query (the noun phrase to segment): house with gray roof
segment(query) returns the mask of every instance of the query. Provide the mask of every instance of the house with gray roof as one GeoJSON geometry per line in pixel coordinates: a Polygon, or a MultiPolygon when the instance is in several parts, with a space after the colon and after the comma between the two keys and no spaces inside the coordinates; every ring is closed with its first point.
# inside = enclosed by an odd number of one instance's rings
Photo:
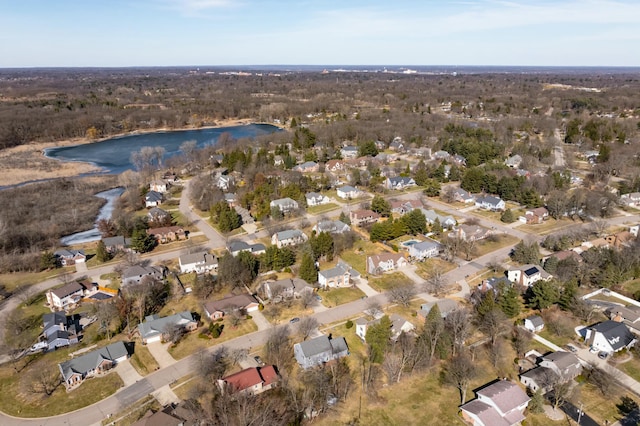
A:
{"type": "Polygon", "coordinates": [[[619,351],[623,349],[632,347],[637,340],[624,323],[608,320],[609,321],[600,322],[586,329],[585,343],[596,350],[605,352],[611,354],[619,351]]]}
{"type": "MultiPolygon", "coordinates": [[[[391,330],[391,334],[390,338],[392,341],[396,341],[402,333],[412,333],[416,327],[410,322],[398,314],[392,314],[389,318],[391,324],[390,328],[391,330]]],[[[366,334],[369,327],[379,323],[381,318],[374,319],[370,321],[362,317],[355,320],[356,328],[356,335],[366,342],[366,334]]]]}
{"type": "Polygon", "coordinates": [[[465,190],[461,188],[457,188],[453,193],[453,197],[455,201],[461,202],[467,204],[474,204],[476,200],[476,197],[472,194],[465,190]]]}
{"type": "Polygon", "coordinates": [[[450,215],[445,216],[437,213],[431,209],[418,208],[424,214],[426,222],[430,225],[434,224],[437,220],[443,228],[447,229],[451,228],[457,224],[456,220],[450,215]]]}
{"type": "Polygon", "coordinates": [[[504,201],[498,197],[492,196],[482,196],[476,198],[475,205],[480,208],[487,210],[494,211],[501,211],[505,210],[506,205],[504,201]]]}
{"type": "Polygon", "coordinates": [[[68,361],[58,364],[64,383],[68,391],[80,385],[87,377],[100,377],[107,373],[120,362],[126,360],[129,356],[128,350],[122,341],[118,341],[107,346],[76,357],[68,361]]]}
{"type": "Polygon", "coordinates": [[[298,202],[292,199],[287,197],[281,199],[273,200],[269,203],[271,208],[276,208],[283,213],[287,213],[299,208],[298,202]]]}
{"type": "Polygon", "coordinates": [[[294,355],[299,365],[304,369],[306,369],[324,364],[333,360],[336,360],[345,356],[349,355],[349,349],[346,341],[344,337],[338,337],[334,338],[324,335],[309,340],[294,344],[294,355]]]}
{"type": "Polygon", "coordinates": [[[331,234],[341,234],[350,231],[351,227],[339,220],[328,220],[320,220],[317,224],[313,226],[312,231],[318,234],[325,232],[331,234]]]}
{"type": "Polygon", "coordinates": [[[303,173],[305,173],[318,172],[319,168],[319,164],[313,161],[308,161],[301,164],[297,165],[292,168],[293,171],[297,171],[303,173]]]}
{"type": "Polygon", "coordinates": [[[513,426],[518,425],[525,419],[524,412],[531,398],[515,383],[508,380],[498,380],[477,390],[476,391],[477,398],[460,406],[463,419],[474,426],[513,426]]]}
{"type": "Polygon", "coordinates": [[[414,259],[420,260],[421,261],[425,259],[430,258],[437,257],[441,249],[441,244],[434,240],[429,239],[409,246],[409,256],[414,259]]]}
{"type": "Polygon", "coordinates": [[[439,300],[422,304],[419,311],[417,313],[417,318],[423,323],[433,307],[437,305],[440,312],[440,314],[443,319],[447,317],[448,314],[458,308],[459,304],[455,300],[449,299],[439,299],[439,300]]]}
{"type": "Polygon", "coordinates": [[[163,196],[162,193],[155,191],[149,191],[145,196],[145,206],[148,208],[152,207],[156,207],[161,204],[163,200],[163,196]]]}
{"type": "Polygon", "coordinates": [[[528,388],[535,392],[541,389],[545,392],[551,389],[554,384],[559,383],[565,383],[576,378],[581,373],[583,368],[580,360],[573,353],[562,351],[557,351],[545,355],[539,358],[537,362],[537,366],[521,374],[520,375],[520,381],[528,388]]]}
{"type": "Polygon", "coordinates": [[[520,163],[521,164],[523,159],[519,154],[515,154],[515,155],[508,157],[505,161],[505,163],[508,167],[516,169],[520,167],[520,163]]]}
{"type": "Polygon", "coordinates": [[[331,201],[328,197],[316,192],[310,192],[305,194],[305,198],[306,200],[307,206],[315,206],[320,205],[327,204],[331,201]]]}
{"type": "Polygon", "coordinates": [[[171,218],[171,214],[168,212],[158,207],[152,207],[147,213],[147,217],[149,221],[154,222],[161,222],[172,219],[171,218]]]}
{"type": "Polygon", "coordinates": [[[54,350],[58,348],[78,343],[82,329],[80,322],[80,315],[77,314],[68,316],[60,312],[47,313],[43,315],[43,331],[42,336],[47,345],[48,350],[54,350]]]}
{"type": "Polygon", "coordinates": [[[416,183],[414,179],[410,177],[397,176],[395,177],[388,177],[385,182],[385,187],[388,189],[401,190],[405,188],[410,187],[416,186],[416,183]]]}
{"type": "Polygon", "coordinates": [[[283,299],[300,298],[305,292],[313,292],[313,287],[303,280],[299,278],[287,278],[274,281],[273,280],[265,281],[260,287],[260,293],[267,299],[274,301],[279,301],[283,299]]]}
{"type": "Polygon", "coordinates": [[[533,333],[541,331],[544,327],[544,321],[542,317],[538,315],[532,315],[524,319],[524,328],[533,333]]]}
{"type": "Polygon", "coordinates": [[[348,185],[344,185],[344,186],[337,188],[336,192],[338,197],[342,198],[343,199],[352,199],[357,198],[362,195],[362,192],[356,188],[352,186],[348,185]]]}
{"type": "Polygon", "coordinates": [[[144,279],[148,277],[151,279],[162,280],[165,276],[165,269],[161,267],[155,266],[147,266],[135,265],[125,270],[122,274],[122,285],[125,286],[131,284],[137,284],[141,283],[144,279]]]}
{"type": "Polygon", "coordinates": [[[232,241],[228,243],[227,249],[231,255],[235,257],[241,252],[246,251],[250,253],[255,255],[264,253],[266,251],[266,247],[260,243],[250,244],[243,241],[240,240],[236,241],[232,241]]]}
{"type": "Polygon", "coordinates": [[[357,158],[358,156],[358,148],[355,146],[344,146],[340,151],[343,159],[353,158],[357,158]]]}
{"type": "Polygon", "coordinates": [[[87,260],[83,250],[63,249],[54,251],[54,255],[57,262],[62,266],[71,266],[77,263],[83,263],[87,260]]]}
{"type": "Polygon", "coordinates": [[[46,295],[48,304],[52,310],[64,310],[79,303],[84,296],[85,288],[83,285],[75,281],[74,282],[68,283],[59,288],[47,291],[46,295]]]}
{"type": "Polygon", "coordinates": [[[259,302],[254,296],[244,293],[237,295],[228,297],[214,301],[209,301],[204,304],[204,309],[206,314],[210,319],[214,320],[222,318],[227,314],[235,311],[239,311],[243,313],[248,313],[256,311],[259,309],[259,302]]]}
{"type": "Polygon", "coordinates": [[[146,317],[144,322],[138,325],[138,330],[143,343],[144,344],[160,341],[168,334],[167,330],[171,327],[177,327],[186,332],[195,330],[197,327],[197,323],[190,311],[184,311],[180,313],[165,317],[160,317],[156,315],[151,315],[146,317]]]}
{"type": "Polygon", "coordinates": [[[354,271],[348,264],[340,260],[335,267],[329,269],[318,271],[318,282],[320,286],[325,289],[329,288],[344,287],[351,286],[351,280],[352,276],[350,272],[354,271]]]}
{"type": "Polygon", "coordinates": [[[110,254],[114,254],[121,251],[130,251],[131,242],[131,238],[126,238],[123,236],[116,236],[112,237],[101,238],[104,244],[106,249],[110,254]]]}
{"type": "Polygon", "coordinates": [[[215,255],[205,252],[186,254],[179,257],[179,264],[181,273],[188,273],[195,272],[199,274],[208,272],[217,271],[218,267],[218,260],[215,255]]]}
{"type": "Polygon", "coordinates": [[[301,244],[307,241],[308,238],[302,231],[295,229],[291,230],[287,230],[275,233],[272,237],[272,244],[277,246],[279,248],[301,244]]]}

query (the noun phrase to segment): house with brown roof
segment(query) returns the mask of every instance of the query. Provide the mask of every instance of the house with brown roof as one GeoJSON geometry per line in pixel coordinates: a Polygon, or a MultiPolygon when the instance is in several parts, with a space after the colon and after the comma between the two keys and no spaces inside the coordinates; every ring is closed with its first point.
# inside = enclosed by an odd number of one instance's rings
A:
{"type": "Polygon", "coordinates": [[[540,208],[530,209],[526,210],[524,215],[519,217],[518,220],[523,223],[528,224],[538,224],[542,223],[549,218],[549,214],[548,210],[544,207],[538,207],[540,208]]]}
{"type": "Polygon", "coordinates": [[[490,235],[491,235],[493,231],[487,228],[478,225],[474,225],[460,224],[455,230],[449,233],[449,237],[457,238],[464,241],[478,241],[484,239],[490,235]]]}
{"type": "Polygon", "coordinates": [[[406,266],[408,263],[403,254],[385,252],[367,257],[367,272],[370,274],[375,275],[394,270],[406,266]]]}
{"type": "Polygon", "coordinates": [[[52,310],[64,310],[74,306],[79,303],[86,294],[97,289],[92,282],[87,281],[85,282],[78,282],[74,281],[66,284],[56,289],[49,290],[46,294],[47,302],[52,310]]]}
{"type": "Polygon", "coordinates": [[[345,168],[345,162],[341,160],[333,159],[335,160],[330,160],[326,162],[325,167],[325,171],[336,172],[343,171],[345,168]]]}
{"type": "Polygon", "coordinates": [[[379,221],[381,217],[378,213],[365,209],[359,209],[361,210],[350,211],[350,221],[353,226],[360,226],[375,223],[379,221]]]}
{"type": "Polygon", "coordinates": [[[186,234],[183,228],[179,226],[169,226],[171,227],[151,228],[146,230],[147,234],[152,235],[156,239],[158,243],[166,243],[186,239],[186,234]]]}
{"type": "Polygon", "coordinates": [[[276,367],[272,365],[261,367],[252,367],[230,375],[218,380],[218,385],[222,392],[228,392],[232,394],[241,394],[256,395],[271,389],[277,385],[279,377],[276,367]]]}
{"type": "Polygon", "coordinates": [[[524,412],[531,398],[516,384],[508,380],[498,380],[476,391],[477,398],[460,406],[462,417],[466,422],[475,426],[512,426],[517,425],[525,419],[524,412]]]}
{"type": "Polygon", "coordinates": [[[239,295],[232,296],[216,301],[209,301],[204,304],[204,309],[206,314],[210,319],[215,320],[220,319],[231,312],[238,311],[242,313],[248,313],[256,311],[259,307],[259,303],[256,298],[248,294],[241,294],[239,295]]]}

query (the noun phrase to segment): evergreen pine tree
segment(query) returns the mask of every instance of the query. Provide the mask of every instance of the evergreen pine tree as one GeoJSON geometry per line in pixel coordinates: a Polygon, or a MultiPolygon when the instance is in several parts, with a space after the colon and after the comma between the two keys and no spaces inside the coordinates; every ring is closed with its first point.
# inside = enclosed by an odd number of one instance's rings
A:
{"type": "Polygon", "coordinates": [[[512,318],[516,316],[520,313],[521,306],[520,301],[520,296],[513,285],[509,286],[505,286],[501,289],[498,301],[498,303],[501,309],[507,317],[512,318]]]}
{"type": "Polygon", "coordinates": [[[313,257],[311,253],[305,252],[302,258],[299,273],[300,278],[311,284],[317,282],[317,271],[313,257]]]}
{"type": "Polygon", "coordinates": [[[97,244],[96,251],[96,257],[99,262],[105,262],[111,259],[111,256],[109,252],[108,252],[104,243],[101,239],[97,244]]]}

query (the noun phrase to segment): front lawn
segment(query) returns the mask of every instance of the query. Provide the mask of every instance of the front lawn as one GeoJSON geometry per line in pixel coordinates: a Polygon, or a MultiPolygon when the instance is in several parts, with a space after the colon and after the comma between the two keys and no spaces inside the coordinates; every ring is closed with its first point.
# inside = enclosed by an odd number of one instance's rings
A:
{"type": "Polygon", "coordinates": [[[322,304],[327,307],[331,308],[363,298],[365,295],[361,290],[354,286],[353,287],[335,288],[327,290],[319,290],[318,295],[322,297],[322,304]]]}
{"type": "Polygon", "coordinates": [[[474,257],[480,257],[504,247],[515,244],[520,240],[516,237],[511,235],[503,234],[499,234],[487,239],[482,240],[476,245],[474,253],[474,257]]]}
{"type": "Polygon", "coordinates": [[[412,285],[413,281],[401,272],[392,272],[394,273],[384,274],[379,277],[369,277],[368,283],[373,289],[379,292],[386,292],[395,287],[399,286],[412,285]]]}
{"type": "Polygon", "coordinates": [[[139,343],[136,343],[134,353],[130,358],[131,364],[134,368],[141,376],[145,376],[158,369],[159,369],[159,365],[148,349],[148,347],[139,343]]]}
{"type": "Polygon", "coordinates": [[[417,267],[415,273],[424,279],[429,279],[435,270],[440,271],[443,273],[449,272],[457,267],[457,265],[439,258],[430,258],[420,262],[416,262],[413,264],[417,267]]]}
{"type": "Polygon", "coordinates": [[[311,307],[304,309],[303,308],[300,303],[293,300],[286,300],[279,303],[272,303],[265,305],[265,309],[261,312],[269,322],[276,325],[284,323],[288,323],[289,320],[296,317],[301,318],[305,316],[312,315],[313,311],[311,307]]]}
{"type": "Polygon", "coordinates": [[[311,214],[316,215],[331,211],[336,209],[340,207],[337,204],[333,203],[328,203],[326,204],[320,205],[307,207],[307,212],[311,214]]]}
{"type": "Polygon", "coordinates": [[[340,254],[340,258],[349,264],[353,268],[355,269],[363,275],[367,274],[366,265],[366,261],[367,257],[376,254],[382,253],[385,250],[379,245],[366,240],[357,240],[352,249],[347,250],[340,254]]]}

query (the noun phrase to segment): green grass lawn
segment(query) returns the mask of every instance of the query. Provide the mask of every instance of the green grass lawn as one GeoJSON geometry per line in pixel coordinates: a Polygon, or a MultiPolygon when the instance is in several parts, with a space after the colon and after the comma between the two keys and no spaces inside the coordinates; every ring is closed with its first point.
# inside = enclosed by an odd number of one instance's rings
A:
{"type": "Polygon", "coordinates": [[[503,247],[515,244],[520,240],[518,238],[510,235],[500,234],[496,236],[495,242],[490,239],[483,240],[477,244],[475,248],[474,257],[480,257],[486,254],[490,253],[503,247]]]}
{"type": "Polygon", "coordinates": [[[346,262],[363,275],[366,275],[366,258],[371,255],[380,253],[384,251],[382,247],[379,245],[366,240],[357,240],[352,249],[347,250],[340,254],[340,258],[346,262]]]}
{"type": "Polygon", "coordinates": [[[365,295],[361,290],[356,287],[346,287],[342,288],[335,288],[324,291],[325,290],[319,290],[318,295],[322,297],[322,304],[329,308],[335,307],[339,305],[351,302],[355,300],[363,298],[365,295]]]}
{"type": "Polygon", "coordinates": [[[307,207],[307,212],[311,214],[316,215],[331,211],[341,207],[334,203],[328,203],[326,204],[320,205],[307,207]]]}
{"type": "Polygon", "coordinates": [[[374,289],[379,292],[384,292],[388,291],[392,288],[398,286],[410,285],[413,284],[413,281],[401,272],[392,272],[394,273],[384,274],[379,277],[369,277],[369,285],[374,289]]]}
{"type": "Polygon", "coordinates": [[[303,309],[300,304],[293,301],[283,301],[285,302],[267,304],[262,312],[266,319],[271,323],[277,325],[277,324],[288,323],[289,320],[296,317],[301,317],[311,315],[314,311],[310,308],[303,309]]]}

